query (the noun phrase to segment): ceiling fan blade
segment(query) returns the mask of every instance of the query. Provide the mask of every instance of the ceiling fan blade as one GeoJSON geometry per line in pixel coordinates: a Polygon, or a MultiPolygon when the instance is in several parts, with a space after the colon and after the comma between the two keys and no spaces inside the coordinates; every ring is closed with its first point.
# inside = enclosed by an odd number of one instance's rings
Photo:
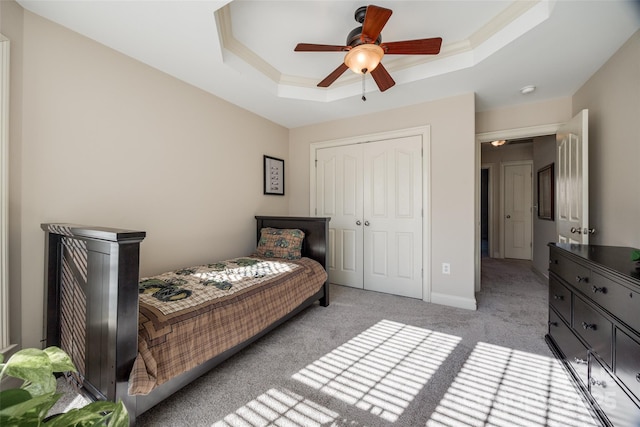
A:
{"type": "Polygon", "coordinates": [[[381,62],[371,73],[372,76],[379,88],[381,92],[383,92],[395,85],[395,82],[381,62]]]}
{"type": "Polygon", "coordinates": [[[339,66],[330,74],[323,80],[319,83],[316,85],[319,87],[327,87],[329,86],[342,75],[345,71],[349,69],[343,62],[340,66],[339,66]]]}
{"type": "Polygon", "coordinates": [[[368,43],[374,43],[385,25],[392,14],[392,10],[373,5],[369,5],[367,8],[362,28],[361,41],[368,43]]]}
{"type": "Polygon", "coordinates": [[[442,38],[436,37],[437,38],[420,39],[416,40],[400,41],[385,43],[380,44],[386,54],[403,54],[408,55],[439,54],[442,42],[442,38]]]}
{"type": "Polygon", "coordinates": [[[300,43],[295,47],[294,51],[299,52],[325,52],[336,51],[338,52],[350,50],[352,48],[349,46],[327,45],[316,44],[300,43]]]}

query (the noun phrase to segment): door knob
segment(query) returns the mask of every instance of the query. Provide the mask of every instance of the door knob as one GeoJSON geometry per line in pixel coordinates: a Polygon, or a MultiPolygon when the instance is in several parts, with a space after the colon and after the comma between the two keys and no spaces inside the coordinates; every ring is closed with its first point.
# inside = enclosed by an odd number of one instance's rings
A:
{"type": "Polygon", "coordinates": [[[362,224],[360,220],[357,220],[356,223],[356,225],[360,226],[362,224]]]}
{"type": "Polygon", "coordinates": [[[365,226],[369,226],[370,225],[369,221],[365,221],[364,224],[365,226]]]}
{"type": "Polygon", "coordinates": [[[570,232],[573,233],[581,234],[581,230],[580,229],[575,227],[571,227],[570,232]]]}

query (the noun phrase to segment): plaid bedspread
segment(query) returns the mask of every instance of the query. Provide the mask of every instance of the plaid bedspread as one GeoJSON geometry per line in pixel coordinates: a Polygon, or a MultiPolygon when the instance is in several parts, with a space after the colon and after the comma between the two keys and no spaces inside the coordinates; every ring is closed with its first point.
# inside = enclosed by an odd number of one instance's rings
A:
{"type": "Polygon", "coordinates": [[[174,271],[140,281],[140,303],[138,353],[129,381],[129,395],[147,394],[157,386],[231,348],[255,335],[294,309],[319,290],[327,279],[327,274],[320,264],[308,258],[296,260],[284,260],[252,256],[174,271]]]}

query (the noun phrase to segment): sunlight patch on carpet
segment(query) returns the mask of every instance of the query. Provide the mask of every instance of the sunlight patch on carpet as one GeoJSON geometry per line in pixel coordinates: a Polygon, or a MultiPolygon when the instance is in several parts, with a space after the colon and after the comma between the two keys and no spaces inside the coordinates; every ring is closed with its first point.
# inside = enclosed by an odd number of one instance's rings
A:
{"type": "Polygon", "coordinates": [[[341,420],[339,414],[287,389],[274,389],[269,390],[239,409],[235,413],[227,415],[224,419],[214,423],[211,427],[234,427],[288,426],[305,426],[314,427],[340,425],[344,425],[341,420]]]}
{"type": "Polygon", "coordinates": [[[524,426],[538,425],[543,426],[582,427],[597,426],[563,368],[556,359],[480,342],[476,346],[427,423],[427,427],[524,426]]]}
{"type": "Polygon", "coordinates": [[[293,378],[305,384],[390,422],[395,422],[423,388],[460,341],[462,338],[387,320],[382,320],[346,343],[294,374],[293,378]]]}

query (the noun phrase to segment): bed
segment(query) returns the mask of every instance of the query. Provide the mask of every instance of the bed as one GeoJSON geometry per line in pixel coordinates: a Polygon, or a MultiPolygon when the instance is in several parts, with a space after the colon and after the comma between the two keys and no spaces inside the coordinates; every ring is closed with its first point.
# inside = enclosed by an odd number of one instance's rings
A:
{"type": "Polygon", "coordinates": [[[79,372],[69,377],[84,394],[95,400],[123,401],[129,413],[132,426],[138,416],[311,305],[329,306],[329,288],[326,271],[328,230],[329,218],[256,216],[256,253],[242,257],[179,269],[152,277],[139,278],[140,245],[146,232],[69,224],[41,224],[45,234],[46,318],[46,346],[57,345],[70,355],[79,372]]]}

